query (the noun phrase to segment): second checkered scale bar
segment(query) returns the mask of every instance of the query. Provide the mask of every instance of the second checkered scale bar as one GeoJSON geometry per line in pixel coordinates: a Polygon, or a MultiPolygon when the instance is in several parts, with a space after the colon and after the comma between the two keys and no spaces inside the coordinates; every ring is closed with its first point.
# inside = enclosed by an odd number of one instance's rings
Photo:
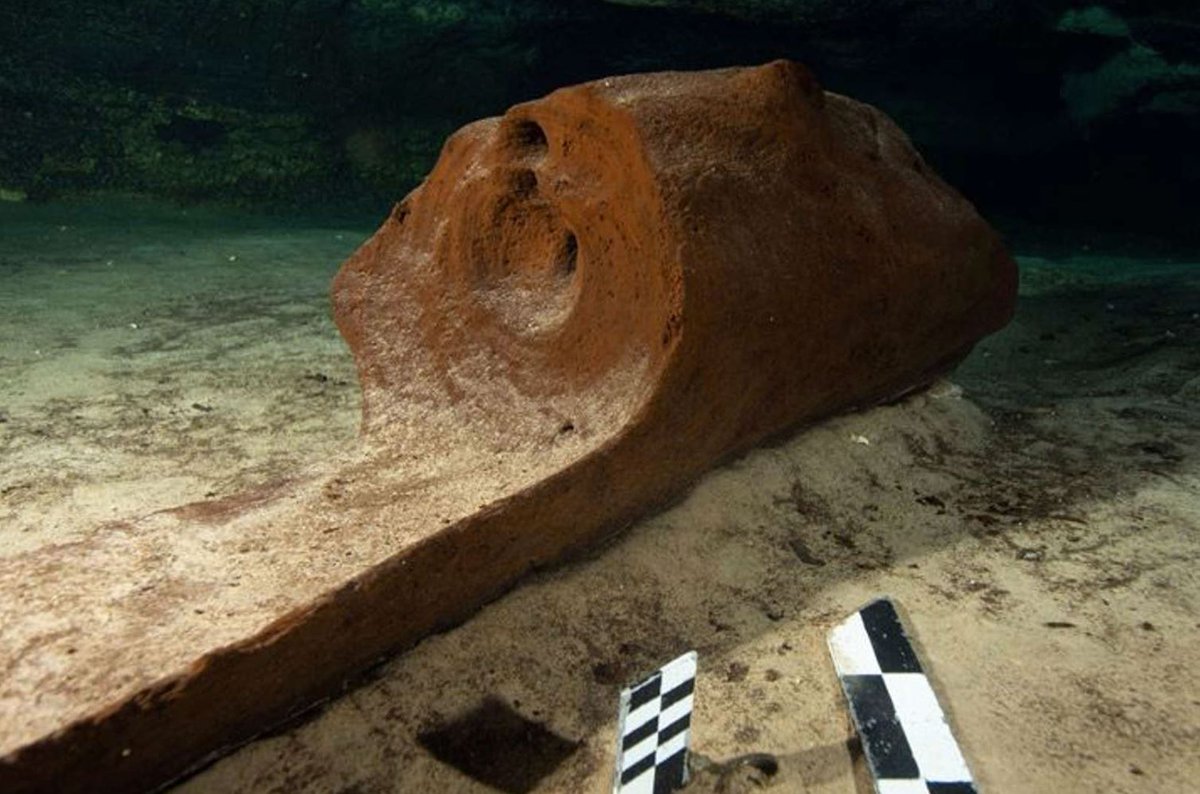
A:
{"type": "Polygon", "coordinates": [[[830,632],[829,647],[879,794],[978,794],[973,779],[892,602],[882,598],[864,607],[830,632]]]}
{"type": "Polygon", "coordinates": [[[684,786],[687,781],[687,758],[697,661],[696,652],[690,652],[669,663],[644,681],[622,692],[619,728],[619,749],[614,794],[666,794],[684,786]]]}

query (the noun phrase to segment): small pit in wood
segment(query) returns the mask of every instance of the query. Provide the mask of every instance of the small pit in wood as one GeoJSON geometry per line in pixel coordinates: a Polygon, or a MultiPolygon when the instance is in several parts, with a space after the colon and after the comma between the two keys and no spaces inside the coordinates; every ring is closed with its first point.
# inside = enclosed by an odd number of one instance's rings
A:
{"type": "Polygon", "coordinates": [[[510,125],[507,140],[510,147],[517,156],[526,159],[539,159],[547,153],[549,146],[546,134],[542,127],[531,119],[522,119],[514,122],[510,125]]]}
{"type": "Polygon", "coordinates": [[[476,240],[476,272],[480,294],[484,302],[504,325],[518,333],[534,333],[555,328],[569,315],[577,293],[575,279],[579,256],[579,242],[573,231],[566,227],[564,220],[550,203],[531,192],[500,203],[493,209],[494,231],[476,240]]]}

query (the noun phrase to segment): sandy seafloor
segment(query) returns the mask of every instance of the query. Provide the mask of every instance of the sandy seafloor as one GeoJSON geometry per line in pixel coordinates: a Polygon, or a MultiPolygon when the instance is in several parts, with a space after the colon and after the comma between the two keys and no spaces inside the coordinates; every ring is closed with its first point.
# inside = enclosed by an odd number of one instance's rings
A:
{"type": "MultiPolygon", "coordinates": [[[[370,673],[344,696],[182,781],[178,792],[602,792],[610,790],[618,690],[684,649],[701,653],[692,738],[699,770],[689,792],[867,792],[849,721],[823,642],[828,628],[874,595],[891,594],[905,613],[981,786],[987,792],[1183,792],[1200,786],[1200,575],[1200,257],[1059,236],[1054,245],[1020,247],[1021,303],[1013,325],[982,343],[949,379],[905,401],[822,423],[713,471],[676,505],[636,525],[593,555],[536,575],[459,627],[429,639],[370,673]],[[773,753],[780,767],[773,777],[731,760],[748,753],[773,753]],[[430,746],[495,785],[487,785],[432,754],[430,746]]],[[[372,220],[271,219],[225,209],[181,209],[129,199],[100,203],[0,204],[0,556],[71,540],[82,528],[274,480],[355,442],[358,400],[352,363],[329,318],[327,289],[338,264],[372,229],[372,220]]]]}

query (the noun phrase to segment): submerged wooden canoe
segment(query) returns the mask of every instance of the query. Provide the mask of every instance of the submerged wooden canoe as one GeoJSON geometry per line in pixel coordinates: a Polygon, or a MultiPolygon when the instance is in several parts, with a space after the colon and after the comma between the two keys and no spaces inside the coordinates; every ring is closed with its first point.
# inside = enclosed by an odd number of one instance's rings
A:
{"type": "Polygon", "coordinates": [[[756,68],[618,77],[563,89],[462,129],[450,138],[435,169],[338,273],[333,292],[336,320],[357,362],[364,395],[363,443],[340,459],[316,463],[308,476],[224,501],[202,503],[92,529],[79,541],[0,560],[0,792],[132,791],[154,788],[333,693],[368,665],[465,616],[521,577],[679,495],[703,470],[766,439],[840,411],[884,401],[924,385],[959,361],[979,338],[1005,325],[1013,312],[1017,271],[1000,240],[966,200],[937,178],[890,119],[869,106],[823,91],[802,66],[779,61],[756,68]]]}

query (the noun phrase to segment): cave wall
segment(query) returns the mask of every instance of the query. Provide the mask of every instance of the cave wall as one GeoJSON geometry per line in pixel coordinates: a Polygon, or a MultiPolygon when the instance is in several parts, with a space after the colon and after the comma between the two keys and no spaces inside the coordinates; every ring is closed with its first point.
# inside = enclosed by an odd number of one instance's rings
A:
{"type": "Polygon", "coordinates": [[[146,0],[138,5],[110,0],[8,0],[0,15],[0,199],[43,198],[79,191],[120,190],[175,197],[295,203],[385,202],[409,190],[430,167],[445,135],[462,123],[568,83],[619,72],[728,65],[788,57],[809,63],[827,87],[877,104],[895,117],[943,174],[989,212],[1036,222],[1187,235],[1200,177],[1200,160],[1192,152],[1200,127],[1200,5],[1189,0],[1110,0],[1102,4],[1046,0],[573,0],[194,0],[146,0]]]}

